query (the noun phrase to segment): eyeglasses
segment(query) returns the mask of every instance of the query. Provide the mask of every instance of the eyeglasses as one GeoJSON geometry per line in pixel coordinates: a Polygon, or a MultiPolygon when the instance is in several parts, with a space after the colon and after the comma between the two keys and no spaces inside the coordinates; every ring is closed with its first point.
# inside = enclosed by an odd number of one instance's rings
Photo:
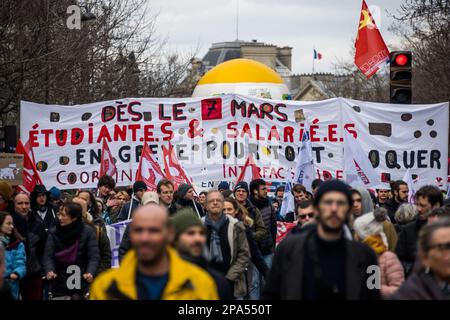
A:
{"type": "Polygon", "coordinates": [[[297,216],[301,219],[305,219],[306,217],[311,218],[315,217],[314,216],[314,213],[310,213],[306,214],[302,214],[297,216]]]}
{"type": "Polygon", "coordinates": [[[322,204],[327,206],[331,206],[335,203],[338,207],[342,207],[348,205],[348,202],[344,200],[336,200],[328,199],[320,202],[322,204]]]}
{"type": "Polygon", "coordinates": [[[437,250],[441,252],[448,251],[450,250],[450,242],[446,243],[444,243],[432,245],[428,248],[432,249],[436,249],[434,248],[439,249],[437,250]]]}

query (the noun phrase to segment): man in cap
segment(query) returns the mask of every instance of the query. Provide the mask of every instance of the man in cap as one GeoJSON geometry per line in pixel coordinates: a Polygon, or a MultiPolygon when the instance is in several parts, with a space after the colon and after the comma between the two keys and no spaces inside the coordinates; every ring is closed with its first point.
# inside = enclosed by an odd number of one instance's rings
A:
{"type": "Polygon", "coordinates": [[[177,206],[178,210],[184,208],[191,208],[195,214],[200,215],[202,218],[205,214],[202,207],[194,198],[194,188],[189,184],[184,183],[180,185],[179,186],[176,192],[178,198],[177,202],[177,206]]]}
{"type": "Polygon", "coordinates": [[[31,208],[34,214],[37,218],[37,220],[43,223],[46,230],[47,231],[54,225],[57,211],[56,210],[51,203],[50,194],[44,185],[36,185],[30,196],[31,208]]]}
{"type": "Polygon", "coordinates": [[[206,235],[206,229],[199,217],[188,209],[181,209],[177,214],[172,217],[171,220],[175,233],[175,239],[173,244],[182,258],[200,267],[208,272],[214,280],[218,289],[219,297],[222,300],[230,300],[233,298],[232,289],[229,282],[226,279],[220,272],[212,267],[205,257],[204,252],[205,252],[207,240],[206,235]]]}
{"type": "Polygon", "coordinates": [[[118,221],[122,221],[130,219],[133,217],[133,213],[135,209],[136,209],[140,206],[141,200],[143,195],[147,189],[147,185],[142,181],[136,181],[133,185],[133,195],[131,200],[124,204],[120,212],[118,217],[118,221]],[[131,210],[130,208],[131,205],[131,210]]]}
{"type": "Polygon", "coordinates": [[[279,299],[286,300],[371,300],[380,299],[380,293],[376,286],[369,286],[371,273],[369,267],[377,265],[377,258],[373,250],[366,245],[355,241],[346,239],[344,235],[344,226],[351,213],[353,201],[349,186],[338,180],[330,180],[323,183],[316,192],[314,206],[317,213],[317,223],[316,228],[286,238],[277,248],[272,266],[263,295],[265,299],[275,300],[279,299]]]}

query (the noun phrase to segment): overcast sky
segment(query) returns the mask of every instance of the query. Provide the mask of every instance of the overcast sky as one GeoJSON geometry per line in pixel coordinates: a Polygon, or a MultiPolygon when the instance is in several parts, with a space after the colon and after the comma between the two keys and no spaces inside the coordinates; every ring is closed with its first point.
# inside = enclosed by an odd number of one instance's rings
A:
{"type": "MultiPolygon", "coordinates": [[[[312,69],[313,46],[323,55],[323,59],[315,64],[316,72],[333,72],[333,64],[339,59],[351,59],[350,50],[356,35],[362,0],[239,0],[239,39],[247,41],[254,39],[279,46],[293,46],[292,64],[294,73],[310,73],[312,69]]],[[[168,36],[168,48],[182,53],[191,52],[198,48],[198,57],[203,57],[213,42],[232,41],[236,39],[236,0],[148,0],[152,12],[159,12],[157,27],[159,34],[168,36]]],[[[367,0],[368,7],[377,6],[380,18],[377,22],[388,47],[399,44],[399,40],[388,28],[393,20],[388,13],[395,13],[400,7],[402,0],[367,0]]]]}

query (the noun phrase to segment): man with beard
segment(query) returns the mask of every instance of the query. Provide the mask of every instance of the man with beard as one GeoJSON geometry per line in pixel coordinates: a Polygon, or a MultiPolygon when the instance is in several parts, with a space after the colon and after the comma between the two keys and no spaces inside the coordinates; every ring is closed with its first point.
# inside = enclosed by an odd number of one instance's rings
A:
{"type": "Polygon", "coordinates": [[[407,183],[401,180],[396,180],[392,185],[392,189],[393,197],[384,203],[383,207],[387,209],[390,220],[393,224],[396,224],[395,217],[395,213],[401,204],[408,202],[408,195],[409,189],[407,183]]]}
{"type": "Polygon", "coordinates": [[[325,182],[319,187],[314,200],[314,206],[317,213],[317,226],[309,231],[287,237],[277,248],[272,266],[263,295],[264,299],[275,300],[365,300],[380,299],[379,290],[367,285],[372,282],[368,279],[374,273],[368,273],[370,266],[377,266],[377,258],[373,250],[364,244],[355,241],[349,240],[344,237],[343,227],[351,212],[353,201],[349,186],[338,180],[330,180],[325,182]]]}
{"type": "Polygon", "coordinates": [[[231,300],[233,297],[232,288],[230,284],[220,272],[212,267],[205,257],[204,252],[205,252],[207,240],[205,227],[199,217],[188,209],[181,209],[177,214],[170,218],[175,231],[175,240],[173,244],[182,258],[200,267],[209,273],[215,282],[218,290],[220,300],[231,300]]]}
{"type": "Polygon", "coordinates": [[[209,300],[218,298],[216,286],[213,279],[202,269],[182,259],[170,245],[174,237],[173,229],[170,225],[167,209],[152,203],[136,209],[133,220],[130,225],[130,238],[133,249],[126,254],[118,269],[111,269],[101,274],[92,285],[90,299],[95,300],[209,300]]]}

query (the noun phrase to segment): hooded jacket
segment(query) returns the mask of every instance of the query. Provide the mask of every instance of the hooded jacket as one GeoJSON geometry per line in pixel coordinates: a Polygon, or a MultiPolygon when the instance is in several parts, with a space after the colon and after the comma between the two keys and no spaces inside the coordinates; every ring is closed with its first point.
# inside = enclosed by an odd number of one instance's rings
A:
{"type": "Polygon", "coordinates": [[[363,215],[367,213],[372,212],[374,211],[374,207],[372,199],[368,190],[363,187],[355,187],[357,188],[353,188],[360,194],[361,198],[361,215],[363,215]]]}

